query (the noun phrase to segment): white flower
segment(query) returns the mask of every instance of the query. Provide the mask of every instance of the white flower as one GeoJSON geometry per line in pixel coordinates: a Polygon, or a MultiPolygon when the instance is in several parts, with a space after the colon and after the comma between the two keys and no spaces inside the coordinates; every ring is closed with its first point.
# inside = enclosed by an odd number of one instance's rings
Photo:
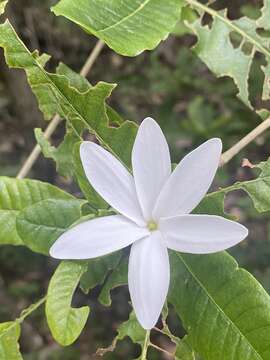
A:
{"type": "Polygon", "coordinates": [[[217,252],[228,248],[238,243],[247,236],[248,230],[242,225],[218,216],[208,215],[195,215],[189,214],[201,201],[210,187],[219,164],[222,146],[221,140],[215,138],[207,141],[186,156],[172,172],[168,144],[158,124],[149,117],[142,122],[137,134],[132,153],[133,177],[117,159],[100,146],[90,142],[83,142],[80,149],[81,158],[86,176],[93,187],[119,214],[94,219],[75,226],[63,234],[50,249],[51,256],[61,259],[90,259],[110,253],[132,244],[129,261],[128,282],[132,303],[138,320],[145,329],[150,329],[156,324],[167,296],[169,286],[170,272],[168,252],[167,248],[186,253],[201,254],[217,252]]]}

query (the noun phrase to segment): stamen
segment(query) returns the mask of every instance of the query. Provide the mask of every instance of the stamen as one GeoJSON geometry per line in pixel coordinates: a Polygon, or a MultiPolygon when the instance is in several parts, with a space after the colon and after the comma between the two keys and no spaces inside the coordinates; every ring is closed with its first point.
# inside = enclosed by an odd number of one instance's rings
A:
{"type": "Polygon", "coordinates": [[[158,229],[158,226],[156,222],[152,220],[148,222],[147,226],[150,231],[154,231],[158,229]]]}

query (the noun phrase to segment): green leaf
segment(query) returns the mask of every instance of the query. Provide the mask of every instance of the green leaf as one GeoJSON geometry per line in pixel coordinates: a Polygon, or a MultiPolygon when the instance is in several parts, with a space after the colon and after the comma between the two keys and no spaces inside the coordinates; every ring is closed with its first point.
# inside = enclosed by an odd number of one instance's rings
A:
{"type": "Polygon", "coordinates": [[[229,215],[224,213],[224,199],[226,194],[232,191],[239,190],[244,190],[252,200],[255,208],[259,212],[265,212],[270,211],[270,158],[265,162],[263,162],[254,167],[260,170],[260,174],[252,180],[240,182],[236,182],[236,183],[230,186],[208,194],[205,197],[202,201],[194,211],[194,213],[206,214],[217,214],[223,216],[229,217],[229,215]]]}
{"type": "Polygon", "coordinates": [[[192,34],[192,30],[185,24],[186,21],[190,22],[194,22],[198,17],[198,15],[194,10],[187,6],[185,7],[183,7],[181,11],[180,21],[178,21],[173,31],[172,30],[172,34],[178,36],[182,36],[186,34],[192,34]]]}
{"type": "Polygon", "coordinates": [[[0,177],[0,226],[1,230],[0,235],[0,244],[6,244],[21,245],[22,243],[16,229],[16,219],[22,210],[43,200],[48,199],[63,199],[69,200],[74,198],[72,196],[52,185],[38,181],[29,179],[21,180],[5,177],[0,177]]]}
{"type": "Polygon", "coordinates": [[[193,350],[190,345],[188,340],[188,336],[186,336],[182,339],[179,339],[176,343],[175,360],[196,360],[194,351],[193,350]]]}
{"type": "Polygon", "coordinates": [[[7,20],[4,24],[0,25],[0,47],[4,48],[5,57],[7,62],[10,67],[23,68],[26,72],[29,83],[38,100],[40,108],[48,119],[57,113],[62,117],[67,119],[69,124],[78,135],[80,135],[78,130],[82,126],[94,134],[101,143],[124,163],[128,166],[130,165],[130,155],[137,129],[136,123],[125,121],[120,127],[110,127],[105,101],[110,95],[116,85],[100,82],[94,87],[89,88],[87,92],[80,92],[74,87],[70,85],[70,81],[65,75],[53,74],[46,72],[38,60],[39,59],[36,53],[30,53],[18,37],[10,23],[7,20]]]}
{"type": "Polygon", "coordinates": [[[73,198],[73,199],[64,200],[52,199],[41,201],[27,208],[21,212],[17,218],[17,230],[20,237],[23,241],[25,245],[29,247],[33,251],[47,255],[51,246],[59,237],[63,233],[82,216],[81,212],[81,208],[85,201],[73,198]]]}
{"type": "Polygon", "coordinates": [[[112,254],[95,259],[89,261],[87,271],[83,275],[80,281],[80,286],[84,293],[88,294],[91,289],[100,284],[104,283],[105,279],[109,272],[115,269],[119,263],[122,253],[119,251],[112,254]]]}
{"type": "MultiPolygon", "coordinates": [[[[74,168],[77,164],[73,164],[73,150],[77,142],[81,140],[81,135],[83,131],[83,127],[79,128],[77,126],[76,132],[72,127],[67,124],[66,129],[66,133],[63,140],[58,147],[52,146],[49,140],[45,138],[45,137],[41,129],[35,129],[35,136],[37,141],[41,148],[43,155],[47,158],[51,159],[55,161],[56,165],[57,172],[63,176],[67,176],[74,177],[74,168]]],[[[57,69],[57,74],[65,76],[69,81],[69,86],[74,88],[78,91],[82,93],[88,91],[92,86],[85,77],[78,74],[62,63],[60,63],[57,69]]],[[[106,110],[107,114],[110,124],[116,125],[118,126],[122,124],[123,120],[110,106],[106,105],[106,110]]],[[[104,207],[104,200],[103,205],[99,207],[104,207]]]]}
{"type": "Polygon", "coordinates": [[[267,30],[270,30],[270,21],[269,23],[270,15],[270,1],[268,0],[264,0],[264,5],[262,9],[262,17],[256,22],[258,22],[258,26],[263,28],[267,30]]]}
{"type": "MultiPolygon", "coordinates": [[[[227,24],[215,16],[211,29],[206,26],[202,26],[200,19],[192,23],[191,27],[198,37],[198,42],[194,48],[194,50],[204,63],[218,76],[229,76],[233,78],[239,90],[239,96],[244,103],[250,107],[251,107],[248,90],[248,78],[252,61],[252,56],[244,54],[240,48],[234,48],[229,38],[231,32],[231,28],[227,26],[227,24]],[[222,53],[222,60],[219,58],[222,53]]],[[[226,13],[222,13],[221,16],[226,17],[226,13]]]]}
{"type": "MultiPolygon", "coordinates": [[[[210,25],[202,25],[202,17],[193,22],[187,24],[193,31],[198,38],[198,41],[194,48],[194,50],[201,59],[218,77],[223,76],[228,76],[233,79],[239,91],[238,97],[250,108],[254,108],[250,101],[248,81],[250,76],[251,63],[253,62],[255,51],[262,53],[265,57],[268,64],[270,60],[270,52],[269,48],[270,42],[270,38],[259,35],[258,32],[259,24],[264,27],[266,25],[263,17],[258,20],[243,17],[236,20],[230,20],[227,16],[227,10],[218,11],[195,0],[186,0],[195,9],[199,11],[202,16],[205,12],[213,18],[213,23],[210,25]],[[232,35],[237,34],[243,40],[238,44],[233,44],[232,35]],[[251,51],[247,52],[243,50],[248,43],[251,47],[251,51]]],[[[267,0],[267,10],[263,10],[265,14],[268,10],[269,0],[267,0]]]]}
{"type": "Polygon", "coordinates": [[[226,188],[216,192],[214,192],[207,194],[197,207],[191,212],[199,214],[220,215],[223,216],[225,215],[224,210],[224,200],[226,192],[226,188]]]}
{"type": "Polygon", "coordinates": [[[137,343],[138,344],[142,347],[144,343],[146,330],[144,330],[138,322],[135,314],[133,310],[129,315],[129,319],[118,327],[118,331],[117,340],[123,340],[127,335],[131,339],[133,343],[137,343]]]}
{"type": "Polygon", "coordinates": [[[8,2],[8,0],[0,0],[0,15],[1,15],[5,12],[5,8],[8,2]]]}
{"type": "Polygon", "coordinates": [[[62,75],[69,79],[69,84],[80,92],[85,92],[89,90],[92,86],[88,80],[83,76],[82,76],[63,63],[59,63],[59,64],[56,71],[58,75],[62,75]]]}
{"type": "Polygon", "coordinates": [[[46,315],[49,327],[55,340],[63,346],[66,346],[71,344],[78,338],[86,323],[90,311],[88,305],[80,308],[72,308],[71,303],[73,295],[82,275],[87,269],[87,262],[63,261],[58,267],[50,281],[47,297],[46,306],[46,315]]]}
{"type": "Polygon", "coordinates": [[[16,323],[12,322],[6,322],[0,324],[0,359],[3,360],[23,360],[21,353],[20,353],[18,341],[20,336],[20,325],[16,323]]]}
{"type": "MultiPolygon", "coordinates": [[[[80,92],[85,92],[89,90],[92,86],[88,80],[83,76],[82,76],[71,69],[66,65],[62,63],[61,62],[57,68],[57,73],[61,75],[63,75],[69,79],[69,84],[80,92]]],[[[113,109],[108,105],[106,105],[106,109],[107,115],[109,119],[109,123],[112,125],[121,125],[124,121],[120,115],[113,109]]]]}
{"type": "Polygon", "coordinates": [[[61,15],[76,23],[88,33],[92,34],[103,40],[107,45],[120,54],[130,56],[135,56],[145,50],[151,50],[159,44],[161,40],[164,40],[174,28],[180,16],[181,5],[181,1],[175,0],[168,0],[165,2],[162,0],[127,0],[124,2],[121,0],[105,0],[101,1],[89,0],[78,0],[75,2],[71,0],[61,0],[57,5],[52,8],[53,12],[57,15],[61,15]]]}
{"type": "Polygon", "coordinates": [[[208,255],[191,255],[175,253],[171,253],[171,284],[169,300],[174,306],[188,333],[191,346],[204,358],[208,360],[224,359],[267,360],[270,356],[270,297],[256,280],[247,271],[238,268],[236,261],[226,252],[208,255]]]}
{"type": "Polygon", "coordinates": [[[270,97],[270,64],[266,65],[268,66],[262,67],[262,71],[263,70],[265,75],[265,79],[263,89],[263,93],[262,100],[268,100],[270,97]]]}
{"type": "MultiPolygon", "coordinates": [[[[241,182],[237,182],[231,186],[228,187],[207,195],[203,201],[205,205],[207,200],[211,204],[214,199],[216,203],[216,208],[221,210],[222,204],[222,199],[228,192],[241,189],[245,191],[253,201],[254,206],[258,212],[263,212],[270,211],[270,158],[265,162],[263,162],[256,166],[261,171],[258,177],[252,180],[241,182]]],[[[199,206],[199,212],[200,210],[201,203],[199,206]]]]}
{"type": "Polygon", "coordinates": [[[110,306],[111,302],[110,291],[120,286],[128,284],[127,283],[128,263],[128,259],[126,258],[121,261],[121,262],[114,270],[110,275],[107,280],[104,286],[103,287],[98,299],[101,304],[105,306],[110,306]]]}
{"type": "Polygon", "coordinates": [[[80,138],[77,133],[74,132],[72,128],[67,128],[66,133],[63,141],[57,148],[51,145],[49,141],[45,138],[44,134],[41,129],[35,129],[35,135],[37,142],[40,146],[43,154],[46,158],[53,159],[56,164],[56,168],[58,173],[63,176],[73,176],[73,168],[71,165],[72,154],[74,146],[80,138]]]}

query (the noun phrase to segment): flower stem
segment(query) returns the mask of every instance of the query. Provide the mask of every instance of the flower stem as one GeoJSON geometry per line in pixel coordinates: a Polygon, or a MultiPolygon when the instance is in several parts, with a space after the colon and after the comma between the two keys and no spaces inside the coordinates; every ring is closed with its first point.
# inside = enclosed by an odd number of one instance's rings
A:
{"type": "Polygon", "coordinates": [[[147,352],[150,341],[150,330],[147,330],[145,335],[145,339],[142,351],[141,360],[147,360],[147,352]]]}

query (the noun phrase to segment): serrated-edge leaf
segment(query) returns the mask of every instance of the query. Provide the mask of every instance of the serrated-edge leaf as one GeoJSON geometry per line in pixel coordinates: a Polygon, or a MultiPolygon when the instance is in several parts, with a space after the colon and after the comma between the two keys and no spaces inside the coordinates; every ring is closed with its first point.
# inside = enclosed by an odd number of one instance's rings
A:
{"type": "Polygon", "coordinates": [[[126,121],[118,127],[110,127],[105,105],[105,101],[110,95],[116,84],[109,84],[102,82],[91,88],[87,92],[81,93],[69,84],[69,79],[63,75],[53,74],[45,71],[43,67],[38,63],[35,56],[29,51],[18,37],[11,24],[7,20],[4,24],[0,25],[0,47],[4,47],[4,52],[7,64],[11,67],[22,68],[26,71],[28,81],[39,102],[40,109],[44,114],[47,119],[56,113],[69,121],[69,125],[77,132],[77,128],[82,125],[95,135],[102,144],[125,164],[129,167],[130,163],[131,151],[137,130],[136,124],[130,121],[126,121]]]}
{"type": "MultiPolygon", "coordinates": [[[[210,6],[205,5],[196,0],[186,0],[193,8],[198,10],[201,15],[201,19],[195,21],[188,24],[198,38],[198,41],[194,49],[198,56],[203,60],[210,70],[214,72],[217,76],[230,76],[238,87],[240,99],[249,107],[253,108],[249,98],[248,80],[250,75],[250,69],[254,57],[255,51],[260,51],[266,58],[268,64],[270,60],[270,39],[262,36],[257,32],[257,28],[260,24],[264,26],[266,25],[260,21],[264,18],[265,10],[270,11],[266,5],[263,9],[263,17],[257,20],[258,21],[245,17],[234,20],[230,20],[227,16],[227,10],[216,11],[210,6]],[[231,32],[237,32],[243,39],[239,47],[234,48],[230,39],[231,32]],[[213,17],[213,22],[212,26],[204,25],[201,22],[202,17],[205,12],[213,17]],[[252,45],[252,50],[249,55],[243,51],[243,47],[246,42],[252,45]]],[[[256,112],[261,116],[265,116],[266,109],[260,109],[256,112]]],[[[265,0],[267,5],[269,0],[265,0]]]]}

